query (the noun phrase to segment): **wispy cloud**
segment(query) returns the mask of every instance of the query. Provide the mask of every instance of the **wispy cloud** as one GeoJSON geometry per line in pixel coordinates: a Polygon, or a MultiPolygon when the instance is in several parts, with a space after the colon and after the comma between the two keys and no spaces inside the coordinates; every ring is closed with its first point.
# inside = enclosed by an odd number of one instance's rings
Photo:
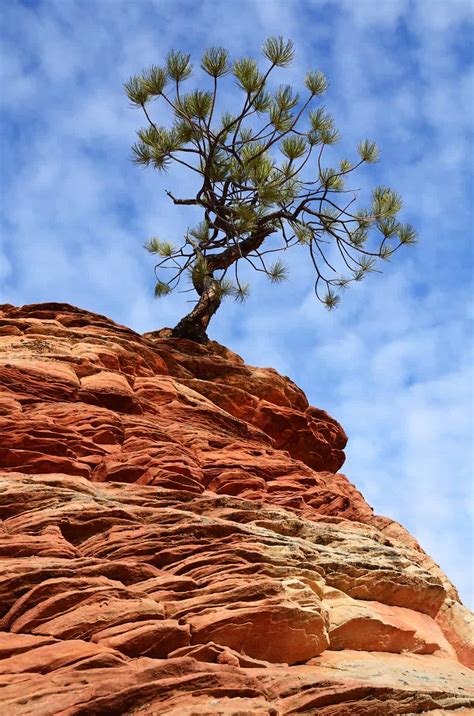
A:
{"type": "Polygon", "coordinates": [[[46,300],[64,300],[107,314],[142,331],[174,323],[188,307],[186,294],[157,303],[152,298],[152,265],[141,246],[154,233],[171,239],[194,223],[194,216],[175,211],[164,195],[164,188],[190,188],[190,179],[181,171],[171,172],[165,179],[130,165],[127,152],[142,118],[128,106],[121,83],[150,63],[159,63],[171,46],[197,53],[212,44],[226,45],[234,54],[256,53],[268,34],[283,34],[295,40],[298,56],[285,81],[298,84],[307,68],[321,68],[332,81],[326,100],[344,137],[336,156],[353,152],[357,141],[369,135],[379,142],[384,162],[359,178],[362,189],[382,181],[401,191],[406,200],[406,218],[417,226],[422,237],[418,248],[396,257],[383,273],[348,291],[339,310],[328,315],[313,298],[311,269],[303,250],[287,257],[292,279],[285,287],[273,287],[255,278],[252,297],[244,308],[229,303],[215,320],[212,335],[257,364],[272,365],[301,383],[312,401],[340,419],[350,436],[346,471],[378,511],[398,519],[410,529],[458,585],[465,600],[473,597],[469,565],[472,492],[472,425],[470,296],[472,287],[472,128],[473,72],[470,42],[473,13],[470,0],[325,1],[241,0],[238,5],[207,0],[198,4],[189,0],[11,0],[3,9],[2,72],[2,173],[4,182],[0,247],[0,301],[23,303],[46,300]]]}

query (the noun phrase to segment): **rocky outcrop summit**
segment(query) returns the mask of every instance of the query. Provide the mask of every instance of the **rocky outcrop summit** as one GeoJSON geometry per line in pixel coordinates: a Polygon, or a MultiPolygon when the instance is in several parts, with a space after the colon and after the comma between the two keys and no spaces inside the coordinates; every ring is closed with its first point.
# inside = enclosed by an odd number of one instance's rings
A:
{"type": "Polygon", "coordinates": [[[452,584],[401,525],[376,514],[340,470],[344,461],[345,433],[339,424],[322,410],[310,406],[299,387],[273,370],[248,367],[239,357],[214,342],[204,346],[151,333],[142,336],[101,316],[62,303],[0,308],[0,704],[1,715],[167,714],[173,716],[212,715],[361,714],[474,713],[472,626],[452,584]]]}

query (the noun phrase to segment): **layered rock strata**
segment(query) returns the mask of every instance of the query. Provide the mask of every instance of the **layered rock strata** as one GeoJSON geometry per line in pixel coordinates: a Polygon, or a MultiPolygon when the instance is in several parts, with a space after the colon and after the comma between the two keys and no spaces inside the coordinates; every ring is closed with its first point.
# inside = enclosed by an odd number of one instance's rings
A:
{"type": "Polygon", "coordinates": [[[252,368],[219,344],[203,346],[150,333],[142,336],[105,318],[62,303],[18,307],[0,306],[0,664],[1,713],[11,715],[92,714],[251,715],[471,713],[474,706],[472,623],[452,584],[401,525],[375,514],[356,488],[338,471],[343,463],[346,437],[340,425],[323,411],[309,406],[300,388],[271,369],[252,368]]]}

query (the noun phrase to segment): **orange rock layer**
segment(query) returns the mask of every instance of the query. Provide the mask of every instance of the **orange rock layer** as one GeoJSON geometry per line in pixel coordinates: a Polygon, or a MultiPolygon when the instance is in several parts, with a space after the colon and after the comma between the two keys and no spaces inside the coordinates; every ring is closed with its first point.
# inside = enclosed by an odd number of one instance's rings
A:
{"type": "Polygon", "coordinates": [[[239,357],[215,343],[205,346],[152,334],[142,336],[105,318],[62,303],[18,307],[0,306],[0,657],[1,714],[47,716],[53,714],[222,715],[357,714],[471,713],[474,706],[472,623],[453,586],[401,525],[375,514],[355,487],[338,471],[343,463],[346,437],[340,425],[323,411],[309,406],[300,388],[273,370],[248,367],[239,357]]]}

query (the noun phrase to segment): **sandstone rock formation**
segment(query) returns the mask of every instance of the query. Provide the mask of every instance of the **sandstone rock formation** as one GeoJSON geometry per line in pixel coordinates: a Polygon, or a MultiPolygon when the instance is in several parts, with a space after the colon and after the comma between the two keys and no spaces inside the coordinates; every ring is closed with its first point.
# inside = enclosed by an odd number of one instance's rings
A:
{"type": "Polygon", "coordinates": [[[100,316],[61,303],[19,307],[0,306],[0,627],[0,713],[10,716],[65,714],[204,715],[364,714],[471,713],[474,706],[472,623],[453,586],[401,525],[375,514],[355,487],[340,473],[346,437],[340,425],[323,411],[309,406],[302,390],[273,370],[248,367],[237,355],[214,343],[204,346],[151,334],[141,336],[100,316]]]}

